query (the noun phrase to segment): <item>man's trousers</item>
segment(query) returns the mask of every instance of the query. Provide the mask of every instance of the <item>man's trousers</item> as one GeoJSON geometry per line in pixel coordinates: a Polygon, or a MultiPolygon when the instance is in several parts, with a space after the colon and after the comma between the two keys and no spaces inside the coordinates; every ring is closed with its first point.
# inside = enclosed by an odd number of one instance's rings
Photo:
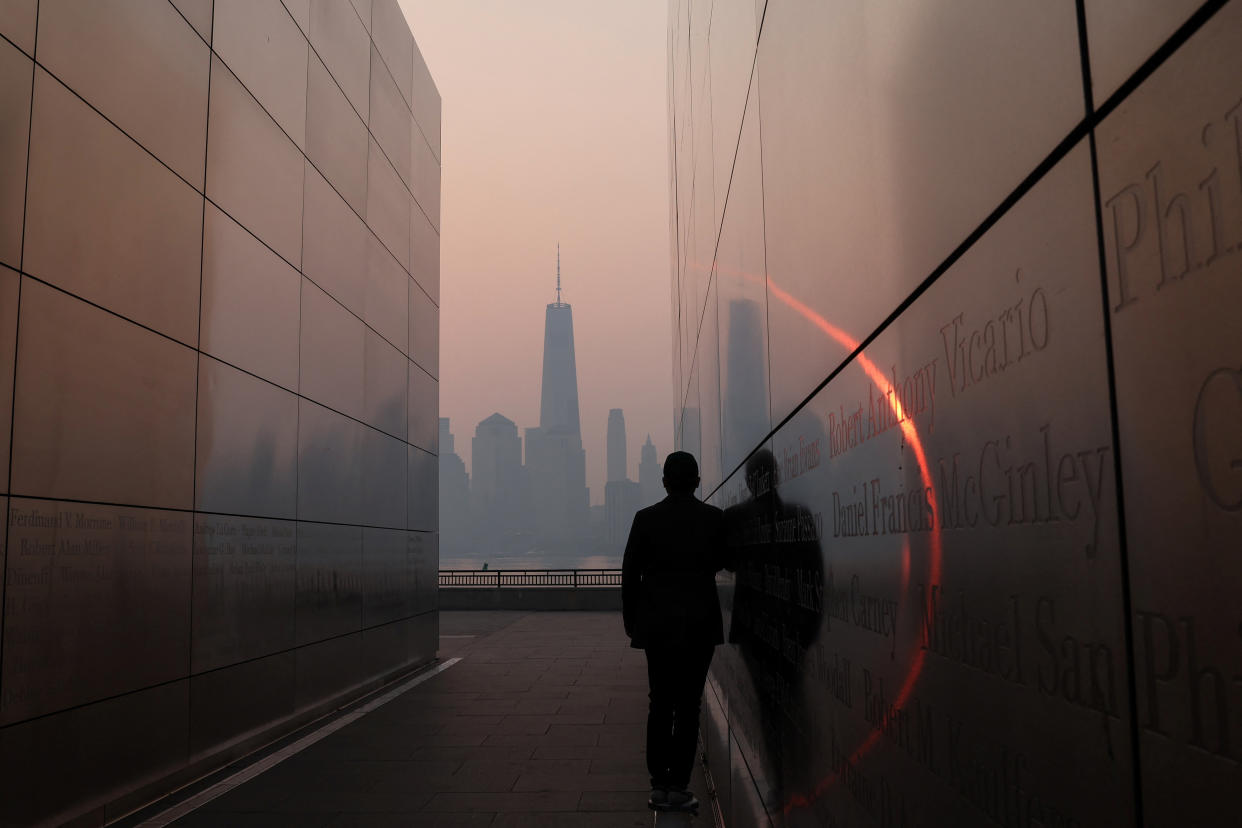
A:
{"type": "Polygon", "coordinates": [[[672,790],[683,790],[688,786],[697,747],[700,707],[707,673],[715,645],[696,645],[684,647],[655,647],[646,649],[650,694],[647,728],[647,761],[652,786],[672,790]]]}

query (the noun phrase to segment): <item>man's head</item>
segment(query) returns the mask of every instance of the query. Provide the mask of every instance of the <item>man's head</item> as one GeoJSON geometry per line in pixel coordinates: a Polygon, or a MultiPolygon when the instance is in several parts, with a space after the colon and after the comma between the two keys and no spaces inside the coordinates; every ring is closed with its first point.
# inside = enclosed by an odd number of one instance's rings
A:
{"type": "Polygon", "coordinates": [[[693,455],[683,451],[674,451],[667,456],[663,468],[663,483],[666,490],[669,494],[686,494],[693,493],[698,487],[700,481],[697,463],[693,455]]]}

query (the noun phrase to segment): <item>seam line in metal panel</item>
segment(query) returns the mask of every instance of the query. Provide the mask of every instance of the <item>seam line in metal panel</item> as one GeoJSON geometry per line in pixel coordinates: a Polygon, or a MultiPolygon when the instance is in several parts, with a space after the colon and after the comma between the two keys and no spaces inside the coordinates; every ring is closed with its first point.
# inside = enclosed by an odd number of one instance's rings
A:
{"type": "MultiPolygon", "coordinates": [[[[411,437],[410,431],[411,413],[411,401],[410,366],[415,364],[411,361],[406,365],[406,369],[403,373],[403,379],[405,388],[403,401],[404,415],[403,426],[406,432],[406,445],[411,437]]],[[[410,522],[411,477],[410,468],[410,455],[407,447],[403,471],[403,476],[405,488],[402,506],[405,517],[405,524],[408,528],[410,522]]],[[[439,388],[437,380],[436,395],[437,430],[436,434],[437,458],[437,498],[439,468],[438,464],[439,438],[438,424],[439,402],[439,388]]],[[[409,339],[413,319],[407,315],[406,335],[409,339]]],[[[411,287],[407,283],[407,308],[409,304],[411,287]]],[[[437,529],[439,524],[437,507],[436,525],[437,529]]]]}
{"type": "MultiPolygon", "coordinates": [[[[5,478],[7,503],[11,503],[13,452],[15,445],[16,404],[17,398],[17,371],[19,352],[21,317],[21,297],[24,278],[24,246],[26,231],[26,217],[29,195],[29,176],[33,129],[34,89],[37,63],[33,54],[29,56],[31,63],[31,88],[27,130],[27,146],[23,201],[22,233],[19,248],[17,275],[17,301],[15,311],[14,350],[10,412],[9,452],[5,478]]],[[[8,508],[6,508],[0,526],[0,531],[4,532],[5,565],[0,568],[0,672],[3,666],[5,620],[7,616],[7,592],[8,508]]],[[[37,26],[39,2],[36,1],[36,31],[31,53],[37,53],[38,30],[37,26]]],[[[19,49],[20,54],[26,55],[24,51],[19,49]]]]}
{"type": "Polygon", "coordinates": [[[362,628],[251,657],[208,669],[195,672],[67,706],[63,708],[18,719],[0,726],[0,731],[116,700],[141,693],[167,687],[241,666],[252,664],[271,657],[292,654],[304,649],[325,643],[340,640],[350,636],[381,629],[436,613],[437,609],[428,609],[423,611],[362,628]]]}
{"type": "MultiPolygon", "coordinates": [[[[700,725],[699,743],[701,763],[708,789],[713,823],[716,828],[728,828],[720,801],[720,786],[716,781],[711,769],[707,738],[700,725]]],[[[714,682],[708,681],[705,685],[704,695],[710,692],[715,701],[714,708],[721,713],[719,723],[723,725],[726,741],[726,749],[732,735],[727,715],[724,714],[720,697],[714,682]]],[[[704,714],[712,719],[712,704],[704,703],[704,714]]],[[[727,756],[725,756],[725,777],[731,775],[727,756]]]]}
{"type": "MultiPolygon", "coordinates": [[[[767,808],[764,802],[762,793],[759,789],[758,776],[752,768],[751,763],[744,752],[739,747],[738,754],[745,769],[747,779],[752,790],[756,801],[760,803],[764,810],[768,828],[772,828],[773,825],[771,816],[767,812],[767,808]]],[[[730,736],[732,737],[733,729],[730,725],[730,736]]]]}
{"type": "MultiPolygon", "coordinates": [[[[303,173],[302,212],[300,258],[298,289],[298,402],[295,413],[294,476],[294,516],[298,515],[300,503],[301,445],[301,390],[303,382],[302,369],[303,316],[302,311],[306,276],[301,272],[306,260],[305,251],[305,230],[308,172],[304,163],[303,173]]],[[[298,614],[296,609],[297,580],[300,543],[298,541],[297,525],[295,522],[293,547],[294,601],[295,605],[292,620],[293,642],[298,641],[298,614]]],[[[309,88],[311,68],[311,47],[309,41],[309,19],[306,33],[307,50],[306,94],[307,100],[303,124],[309,146],[309,88]]],[[[298,687],[298,665],[296,657],[292,666],[293,686],[298,687]]],[[[365,372],[365,334],[363,359],[365,372]]],[[[365,384],[364,386],[364,409],[365,407],[365,384]]],[[[283,8],[285,0],[281,0],[283,8]]],[[[327,295],[332,295],[324,290],[327,295]]]]}
{"type": "Polygon", "coordinates": [[[1226,4],[1229,0],[1208,0],[1193,14],[1162,44],[1126,79],[1108,99],[1095,109],[1093,115],[1095,124],[1099,123],[1144,82],[1173,54],[1213,16],[1226,4]]]}
{"type": "MultiPolygon", "coordinates": [[[[198,31],[197,27],[193,25],[173,0],[169,0],[169,4],[177,15],[180,16],[193,33],[210,48],[211,45],[208,38],[206,38],[198,31]]],[[[212,26],[214,26],[214,12],[212,18],[212,26]]],[[[209,38],[212,31],[209,27],[209,38]]]]}
{"type": "MultiPolygon", "coordinates": [[[[14,41],[4,34],[0,32],[0,41],[7,43],[15,48],[24,56],[29,59],[33,59],[33,55],[28,52],[14,41]]],[[[37,18],[37,11],[36,13],[36,20],[37,18]]]]}
{"type": "Polygon", "coordinates": [[[174,806],[139,823],[139,828],[161,828],[191,813],[219,797],[246,783],[272,768],[395,699],[419,684],[443,672],[461,661],[463,657],[455,657],[420,674],[356,709],[337,718],[275,752],[245,767],[201,792],[174,806]]]}
{"type": "MultiPolygon", "coordinates": [[[[198,299],[197,303],[194,372],[195,376],[194,419],[191,462],[191,508],[197,506],[197,486],[199,462],[198,451],[198,420],[202,370],[202,302],[205,265],[207,201],[205,195],[209,155],[210,117],[211,107],[211,64],[214,51],[208,43],[207,65],[206,106],[203,137],[203,171],[204,193],[201,200],[200,225],[200,266],[198,299]]],[[[189,548],[189,598],[185,673],[188,677],[192,672],[195,643],[194,627],[195,553],[195,534],[194,530],[195,514],[191,513],[190,520],[191,534],[189,548]]],[[[192,716],[187,716],[185,725],[186,745],[193,745],[192,716]]],[[[194,682],[187,682],[187,710],[193,710],[194,682]]],[[[214,6],[209,31],[214,40],[214,6]]],[[[198,32],[191,24],[191,30],[198,32]]]]}
{"type": "MultiPolygon", "coordinates": [[[[418,532],[426,534],[434,533],[435,530],[402,527],[389,525],[320,520],[257,514],[250,514],[213,510],[198,509],[190,507],[170,507],[66,497],[56,497],[18,492],[9,492],[6,496],[13,500],[24,500],[41,501],[153,511],[246,519],[290,523],[299,523],[329,526],[396,531],[418,532]]],[[[415,446],[409,446],[433,457],[428,452],[415,446]]]]}
{"type": "Polygon", "coordinates": [[[1145,826],[1142,775],[1142,752],[1138,714],[1135,638],[1133,630],[1133,605],[1124,494],[1124,481],[1120,450],[1120,435],[1115,363],[1102,212],[1098,154],[1095,127],[1099,122],[1093,110],[1094,97],[1088,32],[1084,0],[1076,0],[1085,112],[1093,124],[1088,134],[1098,278],[1100,293],[1110,432],[1112,445],[1114,483],[1118,538],[1118,560],[1121,597],[1127,692],[1129,709],[1130,771],[1131,793],[1135,825],[1145,826]]]}

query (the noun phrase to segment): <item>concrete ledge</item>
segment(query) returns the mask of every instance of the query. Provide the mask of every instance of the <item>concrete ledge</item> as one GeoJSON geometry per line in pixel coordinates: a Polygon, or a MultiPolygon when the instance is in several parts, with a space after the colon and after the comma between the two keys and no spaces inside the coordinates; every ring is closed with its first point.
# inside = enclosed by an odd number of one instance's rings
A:
{"type": "Polygon", "coordinates": [[[588,588],[558,587],[454,587],[439,589],[439,609],[444,610],[608,611],[621,611],[621,591],[619,587],[592,587],[588,588]]]}

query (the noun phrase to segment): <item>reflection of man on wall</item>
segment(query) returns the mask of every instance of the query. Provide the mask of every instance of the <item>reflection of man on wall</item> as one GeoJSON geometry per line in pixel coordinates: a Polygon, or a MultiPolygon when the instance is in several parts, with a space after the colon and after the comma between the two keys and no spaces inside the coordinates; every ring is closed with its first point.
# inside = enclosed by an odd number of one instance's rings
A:
{"type": "Polygon", "coordinates": [[[724,512],[730,549],[730,567],[737,572],[728,642],[735,644],[756,689],[766,766],[772,770],[772,794],[776,806],[794,788],[807,781],[793,777],[793,773],[806,769],[810,758],[797,722],[807,713],[797,708],[797,695],[807,648],[813,645],[819,634],[822,610],[818,603],[799,599],[798,584],[821,586],[823,578],[823,566],[817,529],[810,511],[801,505],[783,502],[777,493],[778,467],[771,452],[762,448],[747,461],[745,472],[750,499],[724,512]]]}
{"type": "Polygon", "coordinates": [[[652,788],[649,805],[657,810],[694,808],[698,802],[688,788],[697,742],[701,696],[715,645],[723,643],[723,628],[714,575],[723,566],[726,551],[722,511],[696,499],[699,477],[696,459],[686,452],[674,452],[667,457],[662,471],[667,498],[636,513],[624,553],[622,598],[625,630],[635,648],[645,649],[648,665],[650,701],[647,729],[647,759],[652,788]]]}

